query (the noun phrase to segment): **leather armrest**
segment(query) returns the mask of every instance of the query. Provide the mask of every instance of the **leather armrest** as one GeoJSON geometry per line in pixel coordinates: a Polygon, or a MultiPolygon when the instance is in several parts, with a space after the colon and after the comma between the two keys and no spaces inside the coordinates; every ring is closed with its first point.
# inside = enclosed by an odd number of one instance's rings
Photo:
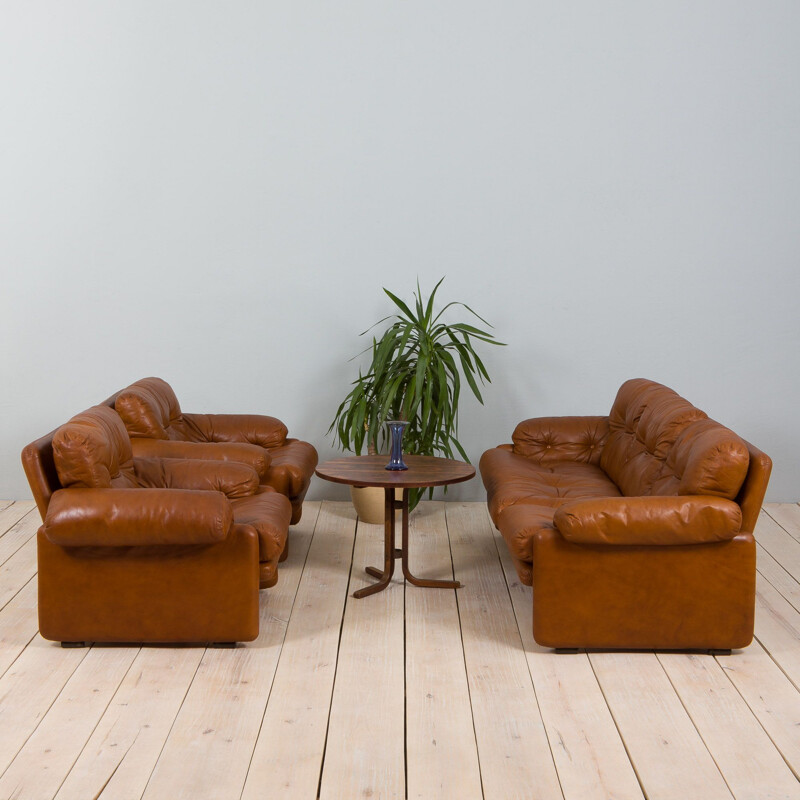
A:
{"type": "Polygon", "coordinates": [[[183,414],[184,419],[194,426],[211,442],[247,442],[269,448],[282,445],[288,434],[288,429],[281,421],[273,417],[262,415],[234,414],[183,414]]]}
{"type": "Polygon", "coordinates": [[[225,539],[233,523],[232,508],[225,496],[218,492],[163,489],[66,489],[57,491],[52,496],[44,523],[44,534],[51,542],[65,547],[102,546],[197,545],[214,543],[225,539]]]}
{"type": "Polygon", "coordinates": [[[518,424],[512,436],[514,453],[530,458],[540,463],[569,460],[599,465],[601,452],[609,432],[608,416],[573,416],[571,417],[545,417],[528,419],[518,424]]]}
{"type": "Polygon", "coordinates": [[[246,497],[256,493],[259,486],[259,477],[256,471],[246,464],[228,461],[208,461],[193,459],[155,458],[134,458],[134,466],[136,474],[147,486],[156,488],[160,487],[172,489],[213,491],[222,492],[229,498],[246,497]]]}
{"type": "Polygon", "coordinates": [[[740,531],[742,519],[741,510],[735,502],[712,496],[648,496],[599,498],[573,501],[559,507],[554,514],[554,524],[564,538],[574,543],[618,545],[674,545],[697,544],[731,540],[740,531]]]}
{"type": "Polygon", "coordinates": [[[228,442],[224,443],[208,442],[192,442],[169,440],[135,438],[131,440],[134,456],[144,458],[168,458],[228,461],[243,463],[255,469],[260,478],[267,474],[271,461],[270,455],[262,446],[243,442],[228,442]]]}

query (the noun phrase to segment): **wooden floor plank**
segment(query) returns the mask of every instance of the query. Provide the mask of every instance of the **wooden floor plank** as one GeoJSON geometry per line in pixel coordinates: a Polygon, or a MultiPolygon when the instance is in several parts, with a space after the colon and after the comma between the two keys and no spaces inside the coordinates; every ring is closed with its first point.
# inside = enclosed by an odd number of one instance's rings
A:
{"type": "Polygon", "coordinates": [[[33,733],[76,669],[88,653],[88,649],[63,649],[58,645],[44,640],[38,634],[0,679],[0,774],[5,771],[29,737],[33,733]]]}
{"type": "Polygon", "coordinates": [[[130,800],[141,797],[203,655],[204,648],[181,647],[177,648],[143,647],[139,653],[56,796],[57,800],[80,800],[98,797],[102,790],[102,800],[130,800]]]}
{"type": "Polygon", "coordinates": [[[796,687],[800,690],[800,613],[759,573],[757,577],[756,608],[756,619],[755,623],[756,637],[796,687]]]}
{"type": "Polygon", "coordinates": [[[404,585],[400,574],[385,591],[360,599],[354,599],[351,593],[376,581],[364,572],[366,565],[383,566],[383,525],[366,525],[359,521],[342,630],[320,789],[320,800],[367,798],[402,800],[405,796],[404,732],[404,585]]]}
{"type": "MultiPolygon", "coordinates": [[[[713,656],[689,654],[659,654],[658,658],[685,708],[734,796],[739,800],[800,800],[800,784],[758,721],[713,656]]],[[[737,654],[725,657],[720,657],[720,661],[736,661],[737,654]]]]}
{"type": "Polygon", "coordinates": [[[347,591],[356,527],[355,513],[350,504],[326,502],[322,505],[295,602],[263,721],[245,784],[242,800],[260,800],[267,795],[275,799],[316,798],[325,745],[328,717],[336,667],[341,624],[347,591]]]}
{"type": "Polygon", "coordinates": [[[31,580],[36,573],[37,567],[36,537],[32,537],[13,554],[0,568],[0,610],[31,580]]]}
{"type": "Polygon", "coordinates": [[[116,690],[128,671],[138,651],[136,647],[93,647],[74,672],[45,716],[0,779],[0,797],[12,800],[52,800],[107,707],[116,690]]]}
{"type": "Polygon", "coordinates": [[[654,653],[591,653],[589,657],[632,762],[649,800],[684,800],[694,798],[731,800],[731,793],[654,653]]]}
{"type": "Polygon", "coordinates": [[[238,797],[241,793],[264,712],[312,533],[309,520],[317,515],[308,512],[314,504],[310,504],[302,520],[290,533],[292,540],[289,558],[279,567],[279,579],[276,586],[261,593],[260,633],[256,640],[233,649],[210,649],[206,651],[144,793],[145,800],[180,799],[194,800],[238,797]]]}
{"type": "Polygon", "coordinates": [[[10,558],[35,535],[41,524],[37,511],[30,511],[10,527],[0,538],[0,564],[4,563],[10,558]]]}
{"type": "Polygon", "coordinates": [[[1,677],[31,641],[38,631],[37,592],[37,579],[35,575],[5,606],[0,612],[0,675],[1,677]]]}
{"type": "Polygon", "coordinates": [[[484,504],[424,504],[411,524],[411,569],[424,576],[445,577],[450,569],[447,526],[456,576],[467,585],[457,591],[404,587],[399,577],[386,592],[357,601],[344,595],[351,568],[351,590],[372,582],[362,568],[382,562],[382,526],[358,526],[352,565],[353,514],[348,504],[324,504],[313,540],[310,533],[321,504],[308,504],[277,588],[262,593],[262,640],[234,651],[172,648],[64,650],[36,635],[36,514],[31,504],[0,503],[0,563],[0,798],[32,800],[57,794],[58,800],[169,798],[252,800],[262,797],[315,798],[322,764],[321,797],[559,798],[570,800],[692,798],[797,798],[800,794],[800,593],[796,505],[767,505],[758,523],[757,641],[729,657],[611,653],[556,655],[531,641],[531,591],[519,583],[505,547],[489,523],[484,504]]]}
{"type": "Polygon", "coordinates": [[[796,610],[800,611],[800,583],[791,576],[761,545],[757,545],[757,564],[758,572],[777,589],[780,593],[796,610]]]}
{"type": "Polygon", "coordinates": [[[563,798],[523,648],[489,522],[482,504],[447,503],[446,516],[456,577],[464,584],[457,594],[484,793],[486,798],[563,798]]]}
{"type": "MultiPolygon", "coordinates": [[[[482,791],[476,740],[474,734],[468,683],[459,626],[458,607],[454,589],[420,588],[407,583],[405,597],[406,641],[406,727],[408,797],[423,800],[458,798],[482,798],[482,791]]],[[[410,532],[410,565],[413,575],[437,579],[452,579],[453,571],[443,502],[421,504],[411,517],[410,532]]]]}
{"type": "Polygon", "coordinates": [[[800,543],[800,505],[797,503],[772,503],[764,505],[764,511],[796,540],[800,543]]]}
{"type": "Polygon", "coordinates": [[[532,590],[520,582],[504,541],[498,531],[494,531],[495,541],[502,563],[533,682],[562,788],[566,800],[641,800],[643,794],[586,653],[557,654],[551,649],[542,647],[534,641],[532,631],[532,590]]]}
{"type": "Polygon", "coordinates": [[[800,581],[800,542],[795,539],[769,515],[762,510],[758,519],[755,532],[756,541],[768,551],[794,579],[800,581]]]}
{"type": "Polygon", "coordinates": [[[42,523],[35,505],[34,501],[0,501],[0,538],[24,517],[32,513],[39,525],[42,523]]]}
{"type": "MultiPolygon", "coordinates": [[[[800,779],[800,694],[758,642],[754,641],[748,648],[736,652],[730,657],[719,657],[718,662],[726,675],[739,692],[793,772],[800,779]]],[[[738,722],[728,729],[728,735],[735,738],[738,730],[738,722]]]]}

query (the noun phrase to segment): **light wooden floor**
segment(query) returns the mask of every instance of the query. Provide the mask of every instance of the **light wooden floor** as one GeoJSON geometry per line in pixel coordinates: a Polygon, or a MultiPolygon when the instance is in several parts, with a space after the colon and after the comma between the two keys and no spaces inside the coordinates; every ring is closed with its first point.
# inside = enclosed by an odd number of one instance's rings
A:
{"type": "Polygon", "coordinates": [[[759,522],[757,641],[729,657],[653,653],[556,655],[532,643],[530,589],[520,585],[483,504],[427,503],[412,518],[412,570],[435,578],[454,574],[466,585],[458,591],[413,588],[396,581],[386,592],[358,601],[349,596],[367,582],[362,567],[382,560],[382,528],[357,524],[349,503],[307,503],[277,587],[262,593],[261,634],[256,642],[230,650],[103,647],[67,651],[37,635],[35,537],[39,519],[32,502],[0,503],[0,798],[148,799],[365,798],[529,798],[686,800],[800,798],[800,506],[768,505],[759,522]]]}

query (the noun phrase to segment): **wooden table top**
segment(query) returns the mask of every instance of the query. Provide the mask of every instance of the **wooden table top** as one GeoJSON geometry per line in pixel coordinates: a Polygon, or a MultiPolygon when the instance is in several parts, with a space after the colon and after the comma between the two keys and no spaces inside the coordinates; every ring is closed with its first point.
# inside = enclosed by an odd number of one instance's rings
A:
{"type": "Polygon", "coordinates": [[[467,481],[475,476],[475,468],[468,463],[440,457],[404,454],[403,458],[409,469],[404,471],[389,471],[384,468],[389,460],[389,455],[373,455],[345,457],[328,461],[320,465],[315,471],[316,475],[329,481],[363,487],[368,486],[387,488],[419,488],[445,485],[467,481]]]}

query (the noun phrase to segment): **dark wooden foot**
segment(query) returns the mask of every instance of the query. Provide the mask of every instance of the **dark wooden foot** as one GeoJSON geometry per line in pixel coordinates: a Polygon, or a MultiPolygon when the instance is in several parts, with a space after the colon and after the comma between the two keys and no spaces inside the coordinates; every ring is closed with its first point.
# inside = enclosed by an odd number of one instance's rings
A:
{"type": "Polygon", "coordinates": [[[426,588],[434,588],[457,589],[462,587],[460,581],[448,580],[420,579],[413,575],[405,567],[403,571],[406,579],[413,585],[426,588]]]}
{"type": "Polygon", "coordinates": [[[353,597],[357,599],[363,598],[384,590],[389,584],[391,580],[391,575],[384,580],[370,586],[358,590],[353,593],[353,597]]]}
{"type": "Polygon", "coordinates": [[[385,575],[384,571],[378,568],[368,566],[365,569],[366,573],[371,576],[380,579],[384,579],[385,575]]]}
{"type": "Polygon", "coordinates": [[[82,641],[71,642],[65,641],[61,641],[61,648],[81,648],[89,646],[89,643],[82,641]]]}
{"type": "Polygon", "coordinates": [[[237,644],[236,642],[212,642],[208,644],[208,648],[215,649],[232,649],[236,648],[237,644]]]}
{"type": "Polygon", "coordinates": [[[568,648],[555,648],[555,654],[576,654],[579,652],[579,648],[572,648],[566,647],[568,648]]]}
{"type": "Polygon", "coordinates": [[[709,649],[707,654],[714,656],[731,656],[731,649],[709,649]]]}

